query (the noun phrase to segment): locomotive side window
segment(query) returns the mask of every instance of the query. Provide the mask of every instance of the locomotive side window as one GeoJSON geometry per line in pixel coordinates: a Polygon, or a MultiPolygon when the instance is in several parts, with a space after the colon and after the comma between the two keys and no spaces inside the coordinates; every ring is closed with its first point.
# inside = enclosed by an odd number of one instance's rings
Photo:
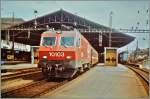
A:
{"type": "Polygon", "coordinates": [[[74,37],[61,37],[61,46],[74,46],[74,37]]]}
{"type": "Polygon", "coordinates": [[[54,46],[55,45],[56,39],[55,37],[43,37],[43,41],[42,45],[45,46],[54,46]]]}

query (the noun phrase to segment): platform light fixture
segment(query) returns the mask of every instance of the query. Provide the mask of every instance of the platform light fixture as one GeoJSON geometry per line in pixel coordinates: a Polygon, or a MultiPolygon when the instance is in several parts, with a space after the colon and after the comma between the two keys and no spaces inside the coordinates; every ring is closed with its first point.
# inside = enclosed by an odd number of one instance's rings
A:
{"type": "Polygon", "coordinates": [[[49,30],[49,25],[46,25],[46,30],[49,30]]]}
{"type": "Polygon", "coordinates": [[[99,35],[99,46],[102,46],[102,32],[100,32],[99,35]]]}
{"type": "Polygon", "coordinates": [[[30,38],[30,33],[31,33],[29,29],[28,31],[28,38],[30,38]]]}

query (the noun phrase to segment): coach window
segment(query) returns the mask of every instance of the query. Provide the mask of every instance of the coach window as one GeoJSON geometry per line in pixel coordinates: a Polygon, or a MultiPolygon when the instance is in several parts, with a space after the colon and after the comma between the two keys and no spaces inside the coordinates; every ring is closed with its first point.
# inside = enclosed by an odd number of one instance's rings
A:
{"type": "Polygon", "coordinates": [[[43,37],[43,41],[42,45],[45,46],[55,46],[56,38],[54,37],[43,37]]]}
{"type": "Polygon", "coordinates": [[[61,46],[67,46],[65,47],[70,46],[74,46],[74,37],[61,37],[61,46]]]}

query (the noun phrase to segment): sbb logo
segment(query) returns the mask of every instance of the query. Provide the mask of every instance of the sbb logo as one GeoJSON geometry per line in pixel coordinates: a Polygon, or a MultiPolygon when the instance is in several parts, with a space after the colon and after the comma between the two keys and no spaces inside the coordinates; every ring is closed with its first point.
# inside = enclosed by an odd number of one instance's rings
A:
{"type": "Polygon", "coordinates": [[[49,52],[50,57],[51,56],[60,57],[64,57],[64,52],[49,52]]]}

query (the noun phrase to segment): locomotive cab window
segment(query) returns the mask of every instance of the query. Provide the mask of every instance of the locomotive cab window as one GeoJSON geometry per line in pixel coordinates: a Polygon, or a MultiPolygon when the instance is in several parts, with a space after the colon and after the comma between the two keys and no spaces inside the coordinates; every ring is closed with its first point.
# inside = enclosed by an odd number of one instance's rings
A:
{"type": "Polygon", "coordinates": [[[56,38],[54,37],[43,37],[43,40],[42,45],[45,46],[55,46],[56,38]]]}
{"type": "Polygon", "coordinates": [[[61,41],[59,42],[61,42],[61,46],[74,46],[74,37],[61,37],[61,41]]]}

